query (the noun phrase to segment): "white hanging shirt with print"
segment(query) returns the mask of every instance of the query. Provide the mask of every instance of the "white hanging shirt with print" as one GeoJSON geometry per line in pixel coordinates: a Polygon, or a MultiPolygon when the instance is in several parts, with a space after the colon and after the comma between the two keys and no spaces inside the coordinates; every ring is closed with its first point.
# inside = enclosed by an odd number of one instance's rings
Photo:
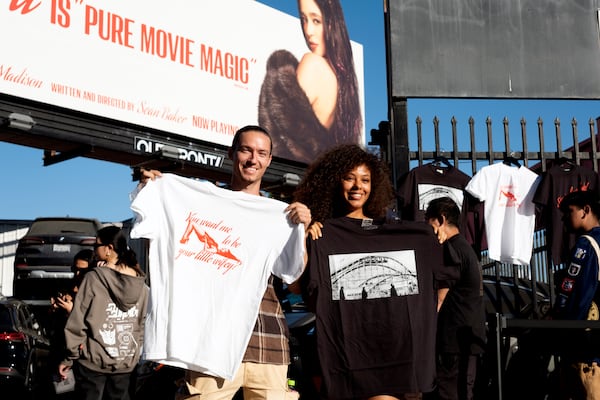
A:
{"type": "Polygon", "coordinates": [[[540,180],[539,176],[524,166],[518,167],[510,166],[503,163],[499,163],[483,167],[470,181],[464,189],[484,203],[485,224],[490,259],[513,264],[528,265],[531,259],[535,224],[535,205],[532,200],[540,180]]]}

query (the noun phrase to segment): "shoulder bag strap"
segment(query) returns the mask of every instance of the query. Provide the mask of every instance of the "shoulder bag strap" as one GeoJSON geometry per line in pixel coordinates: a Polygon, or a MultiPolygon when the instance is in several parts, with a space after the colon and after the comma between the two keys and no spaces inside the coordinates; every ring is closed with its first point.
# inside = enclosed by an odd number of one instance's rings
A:
{"type": "Polygon", "coordinates": [[[598,266],[599,269],[598,274],[598,279],[600,282],[600,248],[597,242],[592,236],[588,235],[581,235],[584,237],[588,240],[594,249],[596,253],[598,266]]]}

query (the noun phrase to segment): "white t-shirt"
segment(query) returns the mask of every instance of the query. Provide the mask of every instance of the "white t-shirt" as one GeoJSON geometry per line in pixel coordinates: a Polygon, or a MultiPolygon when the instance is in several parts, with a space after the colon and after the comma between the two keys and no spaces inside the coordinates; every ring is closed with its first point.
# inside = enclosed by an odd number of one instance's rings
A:
{"type": "Polygon", "coordinates": [[[284,210],[288,204],[277,200],[219,188],[208,182],[204,182],[164,173],[161,178],[149,182],[137,195],[130,206],[137,216],[131,232],[131,238],[150,238],[149,261],[150,292],[149,313],[145,328],[144,358],[229,379],[233,378],[241,362],[258,315],[259,306],[271,273],[290,283],[297,279],[303,271],[304,227],[289,222],[284,210]]]}
{"type": "Polygon", "coordinates": [[[481,168],[467,185],[465,190],[484,202],[485,223],[490,259],[513,264],[528,265],[531,259],[533,243],[533,236],[535,224],[535,206],[532,200],[539,182],[539,176],[524,166],[518,167],[509,166],[503,163],[498,163],[481,168]]]}

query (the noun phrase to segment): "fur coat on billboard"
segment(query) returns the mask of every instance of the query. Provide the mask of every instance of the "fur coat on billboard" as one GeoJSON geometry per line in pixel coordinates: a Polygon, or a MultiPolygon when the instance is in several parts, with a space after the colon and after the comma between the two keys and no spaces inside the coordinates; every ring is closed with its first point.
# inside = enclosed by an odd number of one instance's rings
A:
{"type": "Polygon", "coordinates": [[[305,93],[298,83],[296,72],[298,61],[293,54],[286,50],[277,50],[268,58],[266,75],[262,85],[259,99],[258,122],[260,126],[268,130],[272,137],[273,143],[273,156],[308,163],[314,160],[319,153],[335,145],[335,136],[322,125],[317,118],[305,93]]]}

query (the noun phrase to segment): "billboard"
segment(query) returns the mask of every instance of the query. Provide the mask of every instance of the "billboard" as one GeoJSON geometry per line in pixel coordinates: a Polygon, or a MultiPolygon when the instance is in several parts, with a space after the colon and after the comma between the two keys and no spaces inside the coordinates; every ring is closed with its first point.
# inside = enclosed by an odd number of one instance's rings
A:
{"type": "MultiPolygon", "coordinates": [[[[0,57],[0,94],[6,94],[175,134],[194,140],[228,146],[236,130],[241,126],[259,123],[259,114],[272,119],[260,121],[274,128],[274,155],[295,161],[308,162],[315,154],[306,154],[306,143],[324,148],[339,139],[328,134],[334,129],[314,130],[290,130],[297,123],[282,121],[276,110],[293,115],[301,122],[311,121],[306,115],[297,111],[302,101],[289,105],[291,91],[282,89],[303,87],[298,80],[283,83],[273,72],[267,86],[267,65],[274,71],[283,67],[282,62],[300,63],[311,50],[305,40],[299,19],[252,0],[172,0],[168,2],[135,0],[10,0],[0,5],[0,34],[3,38],[3,51],[0,57]],[[287,127],[285,131],[277,131],[278,127],[287,127]],[[277,104],[272,104],[272,99],[279,99],[277,104]]],[[[359,121],[364,119],[363,57],[361,44],[349,41],[355,68],[359,121]]],[[[355,141],[365,141],[362,124],[355,141]]],[[[317,112],[306,108],[314,122],[317,112]]]]}
{"type": "Polygon", "coordinates": [[[501,98],[600,99],[600,51],[598,19],[600,4],[598,0],[389,0],[391,71],[392,95],[396,97],[501,98]]]}

